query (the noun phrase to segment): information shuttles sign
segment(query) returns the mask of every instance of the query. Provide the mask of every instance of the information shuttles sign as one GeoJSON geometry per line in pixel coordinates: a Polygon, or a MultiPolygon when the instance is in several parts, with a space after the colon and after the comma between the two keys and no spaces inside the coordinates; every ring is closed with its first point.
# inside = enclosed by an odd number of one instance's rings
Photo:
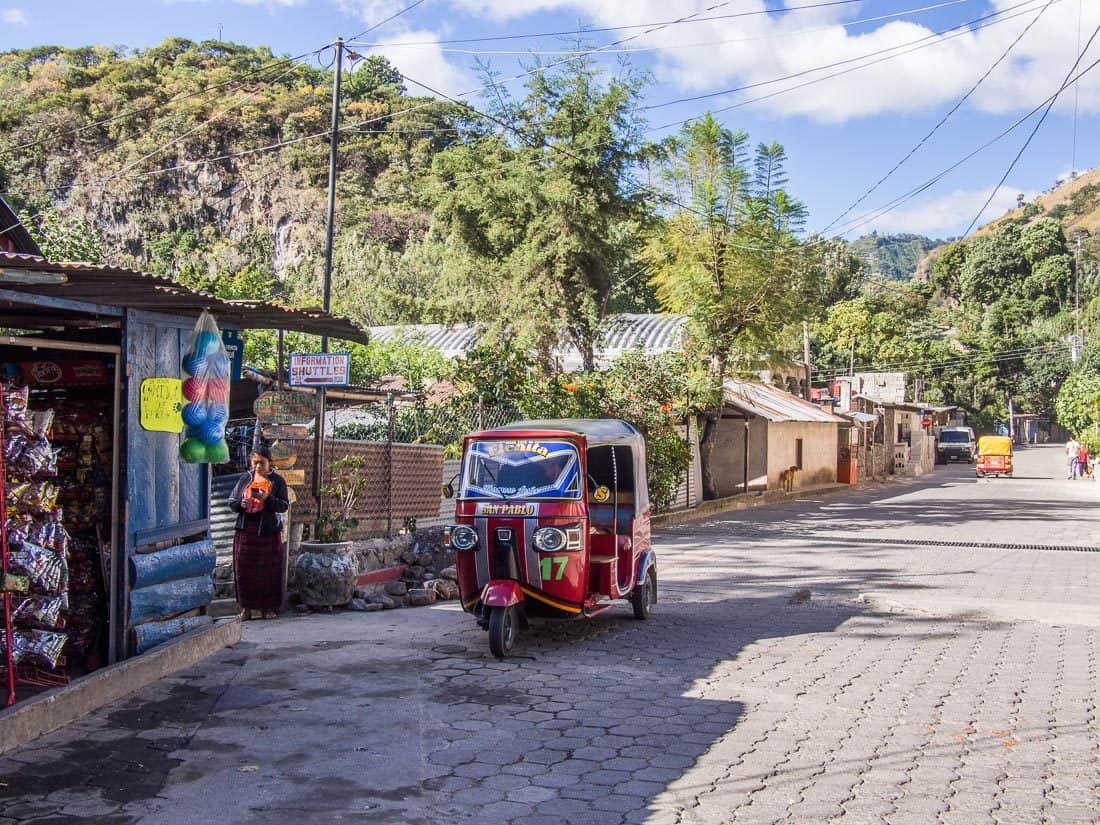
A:
{"type": "Polygon", "coordinates": [[[350,373],[350,353],[298,353],[290,355],[289,366],[289,382],[291,386],[306,387],[326,387],[345,386],[349,383],[350,373]]]}

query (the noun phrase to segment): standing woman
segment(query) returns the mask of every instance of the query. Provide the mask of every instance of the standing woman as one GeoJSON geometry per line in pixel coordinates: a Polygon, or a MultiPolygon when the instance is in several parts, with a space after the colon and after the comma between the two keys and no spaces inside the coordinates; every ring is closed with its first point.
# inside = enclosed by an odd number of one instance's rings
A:
{"type": "Polygon", "coordinates": [[[253,450],[250,457],[252,473],[241,478],[228,499],[229,507],[237,514],[234,542],[234,575],[237,601],[242,610],[242,619],[256,618],[273,619],[282,603],[286,586],[286,546],[282,539],[283,515],[290,508],[286,481],[271,467],[271,449],[261,444],[253,450]]]}

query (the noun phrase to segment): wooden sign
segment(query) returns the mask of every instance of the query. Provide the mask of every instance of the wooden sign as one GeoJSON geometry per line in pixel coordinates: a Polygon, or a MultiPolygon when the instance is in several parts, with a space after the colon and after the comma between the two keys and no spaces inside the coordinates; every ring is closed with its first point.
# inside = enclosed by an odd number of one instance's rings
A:
{"type": "Polygon", "coordinates": [[[271,447],[273,464],[281,470],[291,468],[297,463],[298,457],[298,449],[296,444],[292,441],[281,440],[275,442],[271,447]]]}
{"type": "Polygon", "coordinates": [[[314,419],[316,414],[315,397],[310,394],[287,391],[268,391],[259,396],[254,403],[254,411],[261,424],[292,424],[305,423],[314,419]]]}
{"type": "Polygon", "coordinates": [[[298,470],[281,470],[280,474],[289,486],[303,486],[305,483],[305,469],[300,469],[298,470]]]}
{"type": "Polygon", "coordinates": [[[184,427],[181,413],[183,406],[182,382],[179,378],[154,377],[143,380],[140,386],[140,399],[139,414],[141,427],[147,431],[181,433],[184,427]]]}
{"type": "Polygon", "coordinates": [[[308,425],[296,424],[266,424],[262,426],[262,434],[264,438],[270,441],[283,440],[300,440],[309,438],[310,434],[308,425]]]}

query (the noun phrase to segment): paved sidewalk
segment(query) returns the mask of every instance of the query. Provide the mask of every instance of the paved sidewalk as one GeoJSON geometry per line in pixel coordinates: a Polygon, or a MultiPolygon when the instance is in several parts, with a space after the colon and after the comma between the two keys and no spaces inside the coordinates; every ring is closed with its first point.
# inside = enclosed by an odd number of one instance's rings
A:
{"type": "Polygon", "coordinates": [[[663,531],[658,536],[661,601],[652,622],[635,622],[626,605],[590,622],[544,626],[524,637],[516,658],[500,663],[488,656],[484,633],[452,606],[374,614],[319,615],[246,625],[246,642],[0,760],[0,822],[152,824],[393,822],[548,823],[1083,823],[1100,821],[1100,685],[1095,594],[1100,554],[891,544],[883,540],[1009,539],[1068,545],[1095,534],[1100,485],[1054,480],[1055,451],[1021,452],[1021,479],[976,483],[958,466],[914,483],[763,508],[663,531]]]}

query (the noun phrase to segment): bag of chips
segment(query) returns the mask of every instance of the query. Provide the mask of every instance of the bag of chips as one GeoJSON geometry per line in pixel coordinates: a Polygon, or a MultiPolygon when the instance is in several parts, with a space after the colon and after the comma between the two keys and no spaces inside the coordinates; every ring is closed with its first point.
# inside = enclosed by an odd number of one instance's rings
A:
{"type": "Polygon", "coordinates": [[[68,607],[68,601],[67,596],[63,595],[55,596],[31,597],[21,601],[15,608],[12,616],[13,620],[24,626],[52,629],[59,628],[60,624],[62,611],[68,607]]]}
{"type": "Polygon", "coordinates": [[[67,568],[64,556],[32,543],[24,542],[21,548],[9,553],[9,563],[14,572],[25,575],[30,579],[32,588],[39,593],[54,594],[62,592],[67,581],[67,568]]]}
{"type": "MultiPolygon", "coordinates": [[[[66,634],[57,631],[37,630],[17,630],[12,633],[11,644],[12,660],[19,664],[35,664],[48,669],[55,669],[60,661],[67,638],[66,634]]],[[[8,646],[7,634],[0,630],[0,652],[6,653],[8,646]]]]}

